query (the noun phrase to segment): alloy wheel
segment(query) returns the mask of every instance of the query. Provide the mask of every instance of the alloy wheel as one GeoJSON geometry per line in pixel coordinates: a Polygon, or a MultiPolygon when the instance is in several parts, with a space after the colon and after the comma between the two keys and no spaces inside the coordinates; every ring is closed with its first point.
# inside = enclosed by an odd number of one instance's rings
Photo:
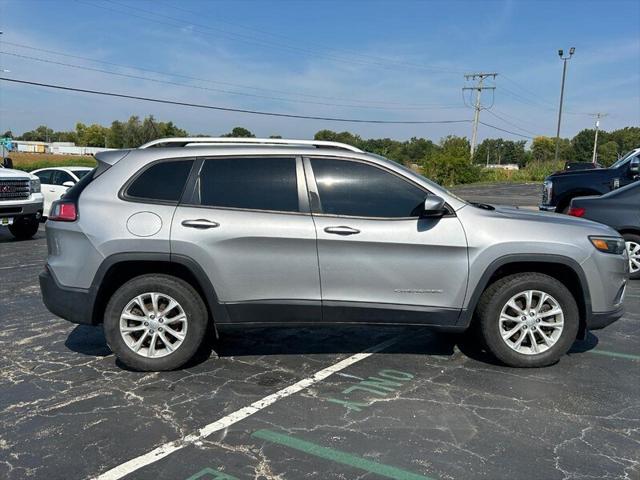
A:
{"type": "Polygon", "coordinates": [[[626,241],[626,246],[629,258],[630,273],[633,274],[640,270],[640,244],[632,241],[626,241]]]}
{"type": "Polygon", "coordinates": [[[120,316],[119,329],[125,344],[135,353],[146,358],[159,358],[170,354],[180,347],[186,336],[188,324],[187,316],[181,305],[171,296],[157,292],[148,292],[137,296],[127,303],[120,316]]]}
{"type": "Polygon", "coordinates": [[[513,350],[519,353],[527,355],[535,355],[545,352],[555,344],[562,334],[564,323],[564,313],[558,301],[547,293],[539,290],[526,290],[513,295],[506,303],[501,311],[499,321],[499,329],[502,340],[513,350]]]}

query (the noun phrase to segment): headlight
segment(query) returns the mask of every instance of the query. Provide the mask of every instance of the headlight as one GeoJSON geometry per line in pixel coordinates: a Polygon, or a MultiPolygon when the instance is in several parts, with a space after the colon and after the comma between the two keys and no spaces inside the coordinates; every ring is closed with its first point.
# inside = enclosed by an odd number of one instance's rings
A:
{"type": "Polygon", "coordinates": [[[543,199],[542,204],[546,204],[550,202],[552,198],[553,188],[553,182],[550,180],[546,180],[543,184],[543,199]]]}
{"type": "Polygon", "coordinates": [[[589,238],[594,247],[600,251],[605,253],[618,254],[622,254],[626,248],[624,239],[617,237],[606,237],[590,236],[589,238]]]}
{"type": "Polygon", "coordinates": [[[41,191],[41,182],[39,178],[35,178],[30,180],[30,192],[33,193],[40,193],[41,191]]]}

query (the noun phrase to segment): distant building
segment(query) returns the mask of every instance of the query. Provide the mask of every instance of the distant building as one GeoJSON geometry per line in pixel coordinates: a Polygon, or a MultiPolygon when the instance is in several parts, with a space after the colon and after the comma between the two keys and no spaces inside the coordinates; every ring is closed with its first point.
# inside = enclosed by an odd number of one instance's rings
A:
{"type": "Polygon", "coordinates": [[[519,170],[519,166],[516,164],[487,164],[484,168],[493,169],[514,170],[519,170]]]}
{"type": "Polygon", "coordinates": [[[93,155],[102,151],[113,150],[113,149],[101,147],[85,147],[77,146],[72,142],[47,142],[33,141],[13,140],[13,147],[11,151],[27,153],[45,153],[71,155],[93,155]]]}

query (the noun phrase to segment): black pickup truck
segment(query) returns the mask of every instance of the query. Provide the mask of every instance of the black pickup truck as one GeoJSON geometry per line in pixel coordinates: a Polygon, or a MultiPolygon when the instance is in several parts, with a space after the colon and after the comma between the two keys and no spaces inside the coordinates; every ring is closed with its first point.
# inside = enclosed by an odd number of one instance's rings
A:
{"type": "Polygon", "coordinates": [[[540,210],[562,213],[567,213],[572,199],[579,196],[601,195],[640,179],[640,148],[636,148],[608,168],[603,168],[568,170],[555,173],[547,177],[543,184],[542,201],[539,207],[540,210]]]}

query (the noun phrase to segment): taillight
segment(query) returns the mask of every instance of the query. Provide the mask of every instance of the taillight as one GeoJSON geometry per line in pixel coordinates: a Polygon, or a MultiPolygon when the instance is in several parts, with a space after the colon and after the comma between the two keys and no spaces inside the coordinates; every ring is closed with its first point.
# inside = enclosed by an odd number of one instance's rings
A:
{"type": "Polygon", "coordinates": [[[568,212],[569,215],[579,217],[583,217],[586,211],[585,208],[574,207],[570,207],[569,211],[568,212]]]}
{"type": "Polygon", "coordinates": [[[77,211],[76,204],[73,202],[61,200],[59,201],[55,201],[52,205],[50,213],[48,220],[53,221],[73,222],[77,220],[77,211]]]}

